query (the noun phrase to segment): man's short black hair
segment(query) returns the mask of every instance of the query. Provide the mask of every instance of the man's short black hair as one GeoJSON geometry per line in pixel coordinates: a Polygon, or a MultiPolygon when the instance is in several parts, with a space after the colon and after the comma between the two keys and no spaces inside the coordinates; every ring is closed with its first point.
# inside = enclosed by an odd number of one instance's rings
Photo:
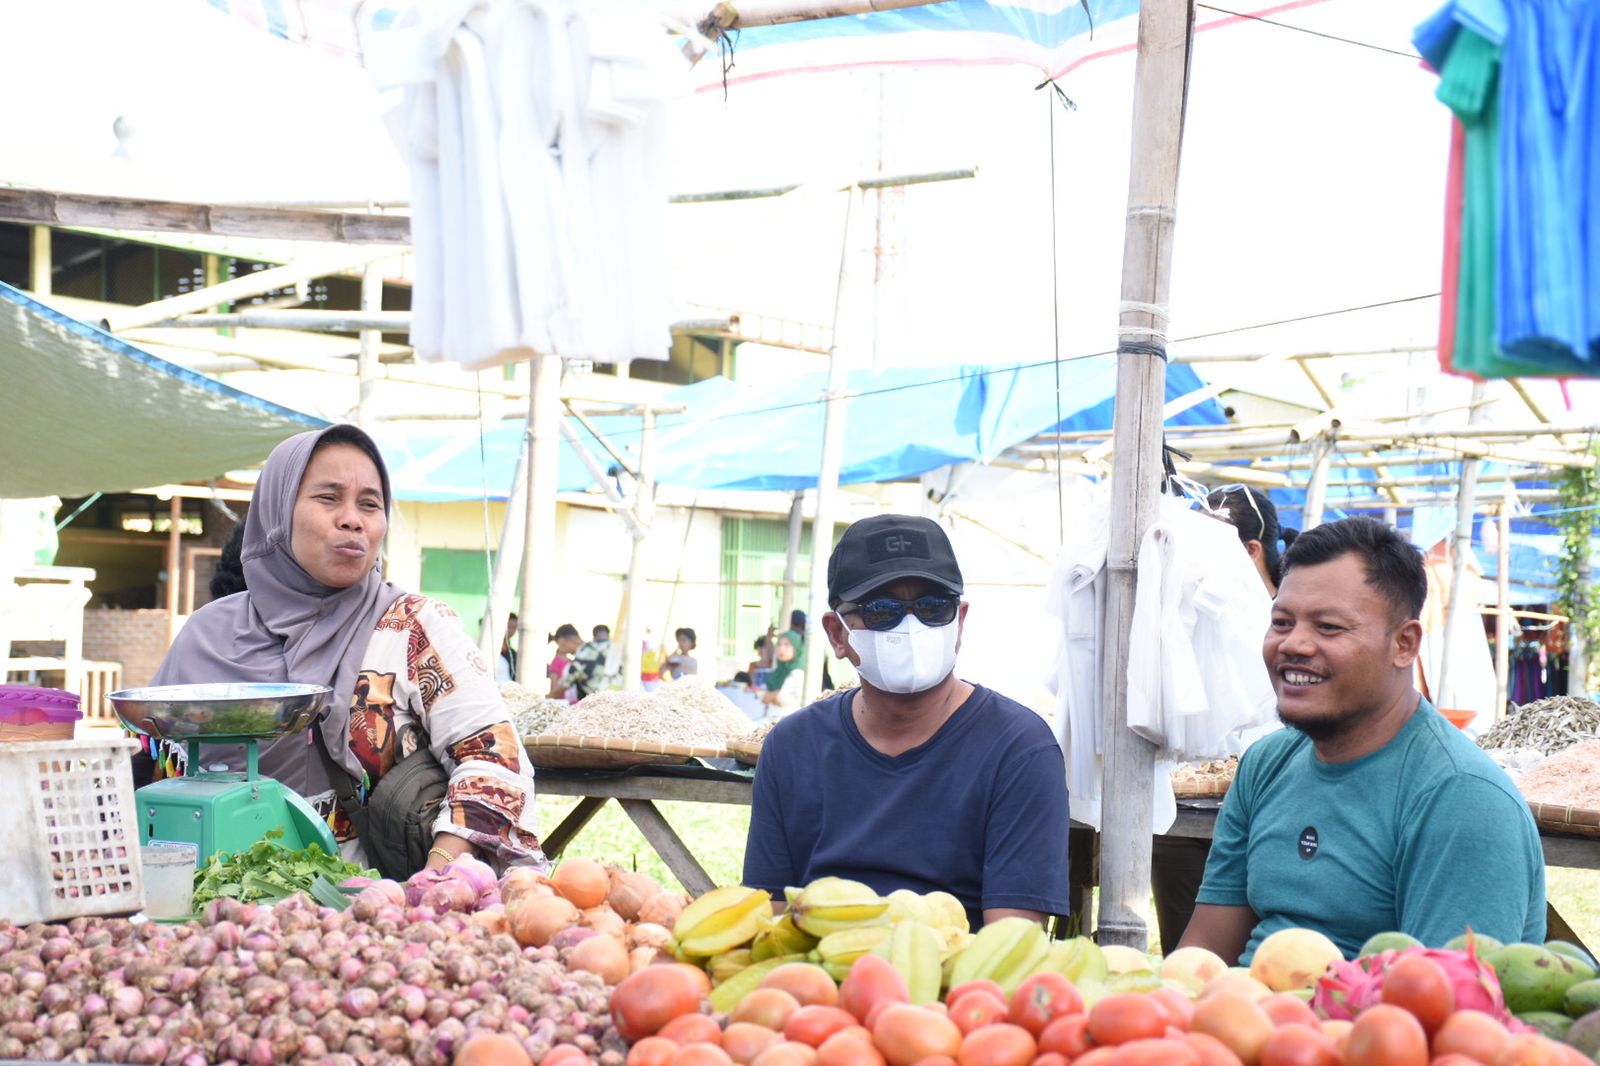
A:
{"type": "Polygon", "coordinates": [[[1418,619],[1427,594],[1427,579],[1421,552],[1389,524],[1367,517],[1352,517],[1320,525],[1299,535],[1283,556],[1283,572],[1285,576],[1296,566],[1309,566],[1330,562],[1346,554],[1357,554],[1361,559],[1367,583],[1390,603],[1399,620],[1418,619]]]}
{"type": "Polygon", "coordinates": [[[680,627],[675,631],[674,638],[687,638],[692,648],[697,646],[697,636],[693,628],[686,627],[680,627]]]}
{"type": "Polygon", "coordinates": [[[609,626],[602,624],[593,627],[592,632],[592,639],[597,641],[602,640],[609,640],[611,631],[609,626]]]}

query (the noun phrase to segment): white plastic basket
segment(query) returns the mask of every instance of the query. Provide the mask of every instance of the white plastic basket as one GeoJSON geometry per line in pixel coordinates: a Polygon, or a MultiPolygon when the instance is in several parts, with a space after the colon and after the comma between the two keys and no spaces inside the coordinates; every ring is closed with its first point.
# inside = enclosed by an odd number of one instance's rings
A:
{"type": "Polygon", "coordinates": [[[144,891],[130,756],[139,746],[129,738],[0,744],[0,854],[0,917],[19,925],[86,915],[132,913],[144,907],[144,891]]]}

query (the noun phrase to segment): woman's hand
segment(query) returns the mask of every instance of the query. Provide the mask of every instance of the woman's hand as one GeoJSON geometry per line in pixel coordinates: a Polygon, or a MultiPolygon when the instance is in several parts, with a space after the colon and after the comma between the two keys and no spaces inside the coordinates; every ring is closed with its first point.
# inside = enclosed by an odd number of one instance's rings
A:
{"type": "Polygon", "coordinates": [[[436,833],[425,864],[425,869],[437,869],[463,855],[473,855],[475,850],[469,842],[458,836],[448,833],[436,833]]]}

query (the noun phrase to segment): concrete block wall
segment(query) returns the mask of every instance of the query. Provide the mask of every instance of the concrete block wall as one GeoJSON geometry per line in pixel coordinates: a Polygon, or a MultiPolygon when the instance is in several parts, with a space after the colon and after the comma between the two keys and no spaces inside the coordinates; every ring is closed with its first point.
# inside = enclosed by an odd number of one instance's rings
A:
{"type": "Polygon", "coordinates": [[[137,687],[149,684],[166,653],[168,645],[168,615],[165,609],[127,610],[92,608],[84,611],[84,629],[83,654],[86,659],[119,662],[123,664],[122,681],[123,687],[137,687]]]}

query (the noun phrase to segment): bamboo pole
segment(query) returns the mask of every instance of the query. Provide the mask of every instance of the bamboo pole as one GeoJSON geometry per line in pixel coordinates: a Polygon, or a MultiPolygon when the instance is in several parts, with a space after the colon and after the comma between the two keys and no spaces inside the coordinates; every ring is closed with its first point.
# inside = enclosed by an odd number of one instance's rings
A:
{"type": "Polygon", "coordinates": [[[1591,651],[1583,622],[1587,615],[1588,605],[1595,593],[1591,579],[1591,551],[1583,551],[1575,561],[1576,593],[1571,608],[1573,622],[1569,626],[1569,658],[1568,695],[1586,698],[1589,694],[1587,678],[1591,651]]]}
{"type": "Polygon", "coordinates": [[[166,550],[166,606],[168,617],[168,647],[175,639],[179,628],[178,613],[180,598],[181,523],[183,497],[174,494],[169,501],[170,525],[166,550]]]}
{"type": "MultiPolygon", "coordinates": [[[[241,312],[188,314],[159,322],[160,328],[237,328],[276,329],[343,333],[365,331],[400,333],[409,331],[412,319],[411,311],[381,311],[381,294],[372,298],[363,290],[361,310],[357,311],[292,308],[253,308],[241,312]]],[[[376,275],[381,286],[383,278],[381,268],[370,263],[363,271],[363,284],[369,275],[376,275]]]]}
{"type": "Polygon", "coordinates": [[[1496,685],[1496,699],[1493,718],[1498,722],[1506,713],[1509,692],[1510,636],[1510,607],[1509,596],[1511,492],[1509,487],[1505,499],[1497,510],[1497,612],[1495,617],[1496,650],[1495,663],[1496,685]]]}
{"type": "MultiPolygon", "coordinates": [[[[833,191],[847,191],[853,189],[871,190],[976,178],[979,168],[973,167],[893,175],[876,174],[861,178],[847,185],[840,186],[833,191]]],[[[784,185],[676,194],[669,196],[669,203],[690,204],[782,197],[805,187],[803,183],[789,183],[784,185]]]]}
{"type": "Polygon", "coordinates": [[[704,17],[694,20],[701,33],[714,41],[726,31],[753,27],[814,20],[923,6],[938,0],[809,0],[739,0],[717,3],[704,17]]]}
{"type": "MultiPolygon", "coordinates": [[[[1452,575],[1447,597],[1439,672],[1432,689],[1439,707],[1453,707],[1455,694],[1449,669],[1453,658],[1452,650],[1459,630],[1465,601],[1462,596],[1471,544],[1479,463],[1474,459],[1463,460],[1458,493],[1456,524],[1451,544],[1452,575]]],[[[1471,393],[1474,404],[1483,399],[1485,384],[1482,380],[1474,382],[1471,393]]],[[[1481,408],[1475,406],[1469,418],[1474,421],[1481,416],[1481,408]]],[[[1475,594],[1471,601],[1475,609],[1477,598],[1475,594]]]]}
{"type": "Polygon", "coordinates": [[[1324,509],[1334,441],[1331,436],[1318,438],[1313,447],[1313,463],[1307,488],[1302,518],[1303,529],[1309,530],[1321,524],[1324,509]]]}
{"type": "Polygon", "coordinates": [[[528,454],[525,531],[521,572],[523,585],[520,601],[518,679],[525,687],[542,678],[544,642],[538,638],[556,625],[551,604],[556,601],[556,499],[559,482],[559,445],[561,360],[557,356],[539,355],[529,361],[529,414],[526,431],[528,454]]]}
{"type": "Polygon", "coordinates": [[[780,625],[786,625],[794,607],[799,553],[803,532],[803,491],[795,491],[792,497],[788,520],[788,535],[783,584],[783,592],[779,619],[780,625]]]}
{"type": "Polygon", "coordinates": [[[108,331],[115,332],[165,321],[227,303],[259,295],[303,281],[357,269],[393,253],[390,249],[346,248],[337,254],[304,260],[243,275],[217,285],[195,290],[135,307],[109,309],[103,324],[108,331]]]}
{"type": "Polygon", "coordinates": [[[511,603],[523,557],[527,516],[526,498],[528,485],[529,441],[525,433],[521,444],[506,505],[480,630],[479,646],[487,661],[494,663],[504,640],[509,621],[506,606],[511,603]]]}
{"type": "Polygon", "coordinates": [[[1112,486],[1105,611],[1103,804],[1099,929],[1101,942],[1131,946],[1143,951],[1148,945],[1147,902],[1150,889],[1151,792],[1156,748],[1127,727],[1127,674],[1138,551],[1143,534],[1156,513],[1162,474],[1161,456],[1167,319],[1177,185],[1193,34],[1192,0],[1147,0],[1140,6],[1133,111],[1132,149],[1121,294],[1112,486]]]}
{"type": "MultiPolygon", "coordinates": [[[[379,348],[382,342],[382,332],[376,329],[362,329],[359,334],[358,375],[359,382],[358,393],[357,424],[370,432],[377,424],[376,397],[376,384],[379,373],[379,348]]],[[[384,277],[379,263],[369,263],[363,269],[360,293],[360,310],[364,316],[376,311],[381,313],[384,277]]]]}
{"type": "Polygon", "coordinates": [[[639,454],[639,472],[635,492],[634,516],[639,532],[633,537],[624,592],[621,626],[623,685],[624,690],[638,690],[641,686],[641,659],[644,634],[642,588],[645,578],[645,551],[653,510],[653,485],[655,410],[646,405],[641,412],[642,426],[639,454]]]}
{"type": "Polygon", "coordinates": [[[863,194],[852,186],[846,197],[824,408],[824,428],[816,492],[810,570],[803,690],[805,703],[819,695],[825,652],[820,619],[829,607],[825,576],[832,547],[838,482],[842,460],[846,417],[845,396],[848,380],[848,351],[839,342],[844,309],[850,292],[853,226],[858,201],[863,194]]]}

